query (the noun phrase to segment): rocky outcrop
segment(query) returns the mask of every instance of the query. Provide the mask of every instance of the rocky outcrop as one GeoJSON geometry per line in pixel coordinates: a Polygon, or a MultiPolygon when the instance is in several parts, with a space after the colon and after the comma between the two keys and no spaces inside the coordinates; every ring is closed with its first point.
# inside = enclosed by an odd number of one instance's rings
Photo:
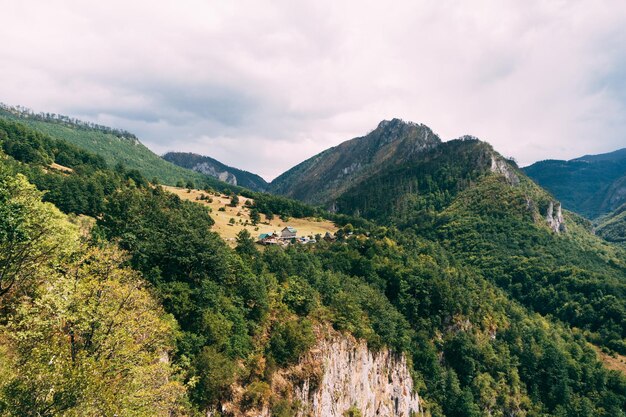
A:
{"type": "Polygon", "coordinates": [[[562,213],[562,208],[560,203],[558,201],[556,204],[550,200],[548,207],[546,215],[546,220],[549,226],[554,232],[558,233],[562,232],[566,232],[567,230],[562,213]]]}
{"type": "Polygon", "coordinates": [[[199,163],[192,167],[191,169],[198,172],[217,178],[222,181],[232,185],[237,185],[237,179],[235,175],[227,171],[219,171],[212,165],[206,162],[202,162],[204,163],[199,163]]]}
{"type": "Polygon", "coordinates": [[[413,392],[413,382],[404,356],[385,349],[378,352],[372,352],[363,341],[357,341],[349,336],[340,335],[320,341],[304,360],[320,366],[320,375],[305,379],[300,386],[295,387],[294,396],[302,405],[299,416],[329,417],[342,417],[350,407],[354,407],[360,411],[363,417],[385,416],[392,417],[406,417],[423,414],[418,393],[413,392]]]}
{"type": "Polygon", "coordinates": [[[491,165],[490,170],[495,173],[499,174],[505,177],[506,181],[511,185],[517,186],[520,182],[519,178],[512,168],[507,162],[502,159],[497,157],[496,155],[491,155],[491,165]]]}
{"type": "MultiPolygon", "coordinates": [[[[359,410],[361,417],[423,417],[424,413],[420,398],[414,390],[413,382],[405,355],[394,353],[385,348],[375,352],[369,349],[365,342],[327,328],[317,330],[318,342],[296,365],[275,372],[272,377],[265,400],[253,408],[246,406],[246,392],[251,388],[234,383],[232,390],[231,401],[221,404],[220,411],[226,415],[249,417],[272,417],[272,403],[282,402],[290,405],[293,415],[300,417],[343,417],[348,410],[359,410]]],[[[214,416],[216,411],[208,411],[207,416],[214,416]]]]}
{"type": "Polygon", "coordinates": [[[258,175],[226,165],[210,157],[192,153],[178,152],[169,152],[163,155],[163,159],[181,167],[193,170],[218,179],[229,184],[244,187],[256,191],[265,191],[268,185],[266,181],[258,175]]]}

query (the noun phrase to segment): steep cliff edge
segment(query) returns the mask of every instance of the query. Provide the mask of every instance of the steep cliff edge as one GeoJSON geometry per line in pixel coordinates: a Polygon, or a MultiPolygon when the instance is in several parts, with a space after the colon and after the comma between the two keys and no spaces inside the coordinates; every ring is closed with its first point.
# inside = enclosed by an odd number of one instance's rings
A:
{"type": "Polygon", "coordinates": [[[234,387],[232,401],[222,405],[222,412],[226,415],[241,415],[251,417],[272,417],[278,414],[275,407],[277,403],[290,404],[288,415],[300,417],[344,417],[347,412],[359,410],[361,417],[401,417],[420,416],[424,414],[420,397],[414,391],[413,381],[404,355],[392,352],[385,348],[375,352],[369,349],[366,343],[351,336],[329,330],[320,332],[318,342],[301,360],[297,365],[275,372],[271,379],[270,392],[266,401],[258,403],[258,407],[246,407],[246,397],[250,387],[234,387]]]}
{"type": "Polygon", "coordinates": [[[395,354],[386,349],[373,353],[363,341],[357,341],[348,336],[339,336],[328,340],[322,340],[315,349],[311,351],[305,360],[320,364],[322,371],[321,380],[316,387],[311,385],[312,380],[308,379],[299,387],[295,388],[295,396],[303,405],[303,409],[299,412],[298,416],[341,417],[352,407],[358,409],[363,417],[386,416],[408,417],[421,414],[420,398],[413,390],[413,382],[404,356],[395,354]]]}

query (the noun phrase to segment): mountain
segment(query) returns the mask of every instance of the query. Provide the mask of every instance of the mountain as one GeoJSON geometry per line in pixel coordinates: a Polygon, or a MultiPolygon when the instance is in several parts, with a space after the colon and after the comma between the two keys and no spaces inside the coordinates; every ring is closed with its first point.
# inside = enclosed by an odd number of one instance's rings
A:
{"type": "Polygon", "coordinates": [[[597,222],[596,234],[611,242],[622,243],[626,243],[626,203],[608,215],[600,217],[597,222]]]}
{"type": "Polygon", "coordinates": [[[26,125],[39,132],[54,138],[68,142],[100,156],[112,167],[119,165],[129,169],[135,169],[148,179],[156,178],[159,182],[170,185],[174,185],[180,181],[184,183],[191,182],[200,187],[209,186],[219,189],[226,185],[206,175],[183,168],[164,160],[142,144],[137,137],[127,131],[114,129],[81,121],[60,115],[44,113],[36,114],[24,109],[0,105],[0,119],[13,120],[26,125]]]}
{"type": "MultiPolygon", "coordinates": [[[[367,166],[371,176],[362,175],[350,182],[341,182],[333,188],[331,183],[323,195],[327,200],[321,200],[339,213],[365,218],[380,225],[396,227],[408,234],[437,241],[469,268],[475,268],[511,297],[533,311],[551,315],[573,326],[586,329],[595,335],[591,339],[614,350],[626,353],[626,314],[626,309],[620,307],[619,319],[613,324],[601,324],[596,319],[603,314],[603,304],[626,297],[626,265],[621,257],[625,254],[593,234],[591,223],[564,208],[564,204],[534,182],[511,161],[504,158],[488,144],[470,136],[445,142],[433,141],[411,156],[367,166]],[[591,313],[589,317],[571,311],[583,307],[591,313]]],[[[319,172],[328,155],[343,144],[305,162],[304,172],[319,172]]],[[[379,144],[366,136],[347,142],[358,155],[360,143],[367,149],[379,144]]],[[[377,130],[377,137],[385,126],[384,122],[377,130]]],[[[415,126],[397,120],[398,125],[415,126]]]]}
{"type": "MultiPolygon", "coordinates": [[[[469,138],[428,150],[400,165],[382,163],[376,175],[397,172],[399,180],[389,183],[399,196],[406,194],[401,181],[416,182],[407,194],[423,198],[423,210],[398,216],[394,207],[386,208],[389,218],[371,214],[372,221],[324,212],[286,198],[258,193],[242,209],[279,217],[286,225],[295,214],[333,219],[341,228],[333,238],[310,245],[268,246],[259,251],[249,232],[238,234],[233,249],[212,230],[215,217],[227,214],[190,199],[182,199],[151,183],[137,171],[113,169],[98,155],[20,123],[0,120],[0,414],[10,416],[115,415],[159,416],[208,415],[280,417],[409,416],[578,416],[625,417],[626,377],[603,366],[596,353],[598,346],[612,354],[625,351],[625,251],[594,237],[588,221],[561,209],[559,203],[485,143],[469,138]]],[[[363,210],[355,183],[355,206],[363,210]]],[[[373,184],[373,176],[357,184],[373,184]]]]}
{"type": "Polygon", "coordinates": [[[502,157],[488,144],[471,137],[463,138],[441,143],[424,151],[416,158],[380,168],[378,174],[351,186],[335,199],[334,206],[338,212],[349,214],[358,215],[381,222],[391,223],[401,227],[430,219],[432,214],[442,210],[453,202],[458,193],[475,183],[484,176],[493,172],[504,175],[510,183],[519,183],[519,173],[514,165],[502,157]]]}
{"type": "Polygon", "coordinates": [[[255,174],[242,170],[228,166],[212,158],[192,153],[176,152],[169,152],[162,156],[167,161],[179,166],[213,177],[230,184],[236,185],[256,191],[265,191],[269,184],[261,177],[255,174]]]}
{"type": "Polygon", "coordinates": [[[438,145],[442,141],[427,126],[403,121],[399,119],[383,121],[371,132],[365,136],[352,139],[318,154],[288,170],[271,182],[268,191],[304,201],[311,204],[329,204],[351,186],[375,175],[385,167],[399,165],[415,158],[422,153],[438,145]]]}
{"type": "Polygon", "coordinates": [[[537,162],[525,168],[524,172],[535,181],[562,201],[565,207],[586,217],[592,219],[615,210],[626,202],[626,148],[614,152],[597,155],[588,155],[567,161],[559,160],[548,160],[537,162]]]}
{"type": "Polygon", "coordinates": [[[600,161],[618,161],[626,159],[626,147],[612,152],[602,154],[592,155],[587,155],[574,159],[576,161],[597,162],[600,161]]]}

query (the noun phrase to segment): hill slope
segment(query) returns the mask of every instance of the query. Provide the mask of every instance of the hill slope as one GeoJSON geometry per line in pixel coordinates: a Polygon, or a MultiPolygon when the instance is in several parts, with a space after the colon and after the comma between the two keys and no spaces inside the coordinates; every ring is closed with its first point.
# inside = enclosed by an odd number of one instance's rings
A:
{"type": "Polygon", "coordinates": [[[212,158],[192,153],[176,152],[169,152],[163,155],[163,159],[181,167],[205,174],[233,185],[238,185],[256,191],[265,191],[269,184],[261,177],[253,173],[228,166],[212,158]]]}
{"type": "MultiPolygon", "coordinates": [[[[0,263],[4,266],[0,289],[9,270],[21,277],[9,297],[0,298],[0,409],[6,415],[124,415],[131,406],[138,416],[205,415],[221,410],[233,415],[291,416],[309,412],[316,417],[408,415],[403,401],[416,390],[427,415],[435,417],[478,416],[626,416],[625,377],[602,367],[587,340],[595,337],[606,347],[618,342],[624,319],[624,293],[615,282],[625,270],[621,250],[601,244],[566,212],[567,233],[556,233],[543,216],[553,202],[548,195],[500,159],[485,159],[481,174],[460,185],[450,203],[434,209],[436,216],[430,228],[357,227],[334,242],[266,248],[261,254],[245,233],[239,234],[235,250],[228,247],[211,229],[216,226],[206,205],[192,203],[149,183],[138,174],[107,169],[101,158],[27,128],[0,120],[0,263]],[[87,249],[91,253],[121,246],[123,271],[81,256],[52,257],[49,248],[68,250],[68,244],[56,244],[55,234],[37,232],[56,223],[48,216],[32,216],[40,196],[17,172],[26,173],[55,205],[78,197],[77,204],[63,208],[67,212],[92,215],[96,225],[87,249]],[[333,396],[332,412],[314,412],[310,398],[319,398],[320,393],[333,396]],[[359,342],[341,346],[323,336],[330,326],[359,342]],[[154,304],[129,296],[131,290],[146,289],[154,304]],[[394,389],[363,392],[372,380],[394,389]],[[71,171],[52,170],[50,164],[65,162],[71,171]],[[368,398],[384,399],[383,408],[368,405],[368,398]],[[41,265],[20,263],[22,253],[41,265]],[[558,320],[585,330],[574,332],[558,320]],[[396,361],[384,360],[390,348],[396,361]]],[[[479,141],[458,141],[458,160],[466,172],[489,147],[479,141]]],[[[278,207],[303,210],[284,198],[259,194],[252,205],[262,212],[262,204],[278,215],[278,207]]],[[[432,189],[444,189],[448,176],[423,169],[416,179],[431,177],[432,189]]]]}
{"type": "Polygon", "coordinates": [[[565,207],[591,219],[613,211],[626,202],[626,148],[611,153],[596,155],[589,155],[568,161],[556,160],[541,161],[524,168],[524,172],[540,185],[552,193],[563,202],[565,207]]]}
{"type": "Polygon", "coordinates": [[[272,181],[269,188],[270,192],[280,194],[314,204],[329,204],[351,186],[376,174],[383,166],[401,164],[416,157],[423,152],[437,145],[442,141],[427,126],[394,119],[390,121],[382,121],[377,128],[367,135],[344,142],[317,155],[295,166],[272,181]]]}
{"type": "MultiPolygon", "coordinates": [[[[376,173],[326,190],[325,196],[332,196],[335,209],[340,213],[359,216],[390,226],[396,226],[407,233],[441,242],[467,267],[475,268],[525,306],[544,315],[552,315],[565,322],[588,331],[590,340],[621,352],[626,352],[626,310],[623,305],[626,294],[626,254],[618,248],[611,247],[591,233],[591,224],[574,214],[563,210],[559,201],[532,181],[510,161],[506,160],[488,144],[475,138],[467,137],[447,142],[434,142],[412,157],[380,163],[369,170],[376,173]],[[610,320],[604,309],[616,307],[610,320]]],[[[326,158],[322,156],[334,149],[321,153],[321,157],[307,162],[306,171],[315,173],[326,158]]],[[[368,149],[369,143],[362,139],[352,140],[353,152],[358,154],[360,144],[368,149]]]]}
{"type": "Polygon", "coordinates": [[[43,114],[36,114],[2,105],[0,109],[0,118],[15,120],[29,126],[35,130],[51,137],[69,142],[81,148],[101,156],[112,167],[120,164],[129,169],[136,169],[144,176],[149,179],[156,178],[164,184],[174,185],[179,181],[187,182],[192,181],[197,186],[210,186],[221,188],[225,185],[214,179],[203,174],[183,168],[164,160],[146,147],[133,135],[128,132],[82,122],[62,116],[43,114]]]}
{"type": "Polygon", "coordinates": [[[598,219],[598,224],[596,230],[596,234],[611,242],[622,243],[626,243],[626,203],[608,215],[598,219]]]}

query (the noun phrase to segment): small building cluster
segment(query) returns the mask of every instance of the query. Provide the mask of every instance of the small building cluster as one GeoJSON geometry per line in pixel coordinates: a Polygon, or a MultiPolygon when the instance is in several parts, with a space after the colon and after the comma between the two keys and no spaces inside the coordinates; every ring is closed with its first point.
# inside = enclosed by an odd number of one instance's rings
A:
{"type": "MultiPolygon", "coordinates": [[[[288,245],[292,243],[308,244],[317,243],[316,239],[304,236],[298,237],[297,235],[297,231],[294,227],[287,226],[278,233],[275,232],[271,233],[264,233],[259,235],[257,242],[258,244],[267,245],[288,245]]],[[[325,238],[332,235],[327,232],[325,238]]]]}

